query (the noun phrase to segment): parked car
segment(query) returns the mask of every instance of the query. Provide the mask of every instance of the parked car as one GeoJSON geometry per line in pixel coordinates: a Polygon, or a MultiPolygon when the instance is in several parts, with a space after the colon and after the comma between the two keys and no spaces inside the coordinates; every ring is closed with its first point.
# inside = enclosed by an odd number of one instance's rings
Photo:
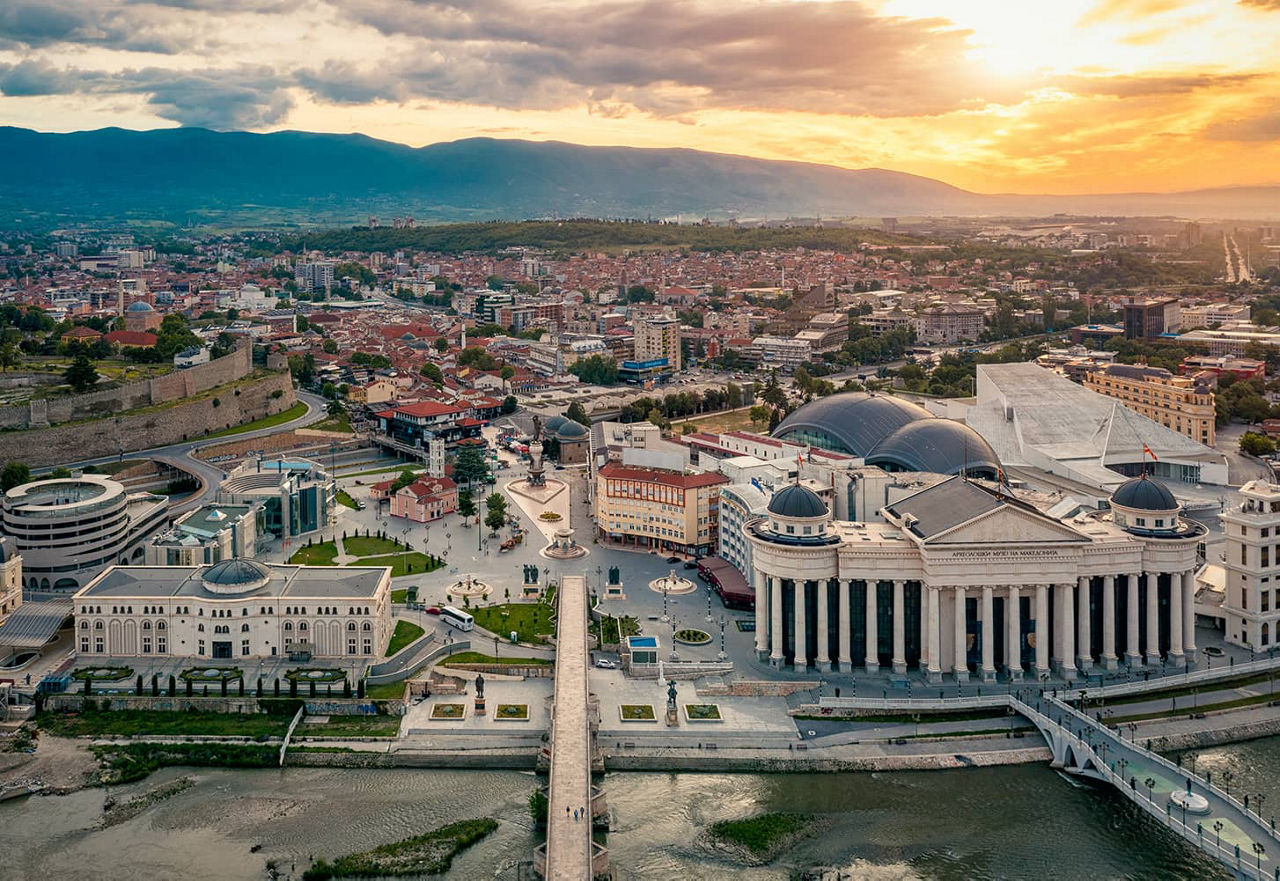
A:
{"type": "Polygon", "coordinates": [[[687,570],[692,570],[698,568],[698,564],[696,560],[690,560],[685,563],[683,568],[687,570]]]}
{"type": "Polygon", "coordinates": [[[603,669],[616,669],[617,665],[614,661],[602,658],[595,661],[596,667],[603,669]]]}
{"type": "Polygon", "coordinates": [[[441,611],[439,607],[432,606],[424,609],[427,614],[437,616],[441,614],[441,611]]]}
{"type": "Polygon", "coordinates": [[[673,556],[666,559],[667,564],[675,564],[681,562],[680,558],[673,556]]]}

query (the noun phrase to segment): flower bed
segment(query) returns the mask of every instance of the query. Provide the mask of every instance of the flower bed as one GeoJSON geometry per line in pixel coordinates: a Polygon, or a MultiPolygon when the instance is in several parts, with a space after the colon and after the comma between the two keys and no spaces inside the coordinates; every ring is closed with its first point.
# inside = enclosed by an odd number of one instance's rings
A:
{"type": "Polygon", "coordinates": [[[538,515],[539,519],[545,522],[557,522],[562,520],[562,516],[555,512],[549,511],[545,511],[538,515]]]}
{"type": "Polygon", "coordinates": [[[459,720],[465,718],[465,704],[457,703],[437,703],[432,706],[431,719],[446,719],[459,720]]]}
{"type": "Polygon", "coordinates": [[[230,681],[242,679],[242,669],[235,667],[196,667],[184,670],[180,675],[181,680],[196,683],[230,681]]]}
{"type": "Polygon", "coordinates": [[[656,716],[655,711],[652,705],[622,704],[619,709],[621,721],[626,722],[649,722],[656,721],[656,716]]]}
{"type": "Polygon", "coordinates": [[[120,681],[133,675],[133,669],[129,667],[91,667],[77,669],[72,673],[72,677],[77,680],[112,681],[120,681]]]}
{"type": "Polygon", "coordinates": [[[684,706],[685,710],[686,719],[691,722],[718,722],[723,720],[717,704],[687,704],[684,706]]]}
{"type": "Polygon", "coordinates": [[[294,668],[285,674],[285,679],[296,681],[300,683],[315,682],[319,683],[338,682],[345,680],[347,674],[343,670],[327,668],[294,668]]]}
{"type": "Polygon", "coordinates": [[[676,631],[673,636],[676,642],[688,645],[704,645],[711,642],[712,638],[710,634],[705,631],[694,628],[687,628],[676,631]]]}
{"type": "Polygon", "coordinates": [[[527,721],[529,717],[528,704],[499,704],[496,708],[494,716],[495,720],[523,721],[527,721]]]}

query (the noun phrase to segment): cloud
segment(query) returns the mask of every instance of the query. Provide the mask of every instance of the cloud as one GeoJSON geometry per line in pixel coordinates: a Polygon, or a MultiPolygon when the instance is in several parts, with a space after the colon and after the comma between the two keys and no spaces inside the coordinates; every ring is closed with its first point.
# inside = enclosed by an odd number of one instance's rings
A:
{"type": "Polygon", "coordinates": [[[67,44],[105,47],[112,49],[174,55],[215,45],[216,37],[209,26],[207,13],[223,16],[235,12],[283,12],[291,7],[283,0],[66,0],[59,2],[44,0],[0,0],[0,48],[38,49],[67,44]]]}
{"type": "Polygon", "coordinates": [[[1121,97],[1119,98],[1181,95],[1201,90],[1234,88],[1259,79],[1261,74],[1229,74],[1191,73],[1187,74],[1123,76],[1119,75],[1099,76],[1075,76],[1058,79],[1054,84],[1059,87],[1080,95],[1121,97]]]}
{"type": "Polygon", "coordinates": [[[1280,10],[1280,0],[1238,0],[1239,5],[1247,7],[1256,8],[1266,10],[1280,10]]]}
{"type": "Polygon", "coordinates": [[[1207,139],[1218,141],[1273,142],[1280,140],[1280,101],[1272,101],[1267,104],[1261,105],[1253,115],[1221,120],[1205,128],[1202,133],[1207,139]]]}
{"type": "Polygon", "coordinates": [[[1019,84],[987,79],[967,57],[966,33],[939,19],[880,18],[854,0],[824,3],[762,2],[719,5],[701,0],[615,0],[583,7],[544,1],[532,6],[507,0],[347,0],[342,13],[387,35],[412,40],[413,50],[373,68],[334,61],[300,75],[300,81],[322,98],[340,103],[383,99],[401,101],[411,97],[516,109],[555,109],[577,105],[626,105],[657,115],[681,114],[703,106],[750,110],[785,110],[879,116],[934,114],[1022,96],[1019,84]]]}

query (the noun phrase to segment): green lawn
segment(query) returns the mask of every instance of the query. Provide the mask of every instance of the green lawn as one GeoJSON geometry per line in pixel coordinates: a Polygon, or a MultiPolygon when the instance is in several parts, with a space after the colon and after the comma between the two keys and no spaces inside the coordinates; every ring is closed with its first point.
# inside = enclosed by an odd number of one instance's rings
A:
{"type": "Polygon", "coordinates": [[[205,439],[234,435],[259,429],[272,427],[286,423],[305,415],[308,409],[307,404],[299,402],[287,410],[241,425],[204,435],[205,439]]]}
{"type": "Polygon", "coordinates": [[[376,536],[362,536],[354,535],[343,539],[343,545],[346,553],[359,557],[390,554],[398,551],[402,548],[401,544],[393,540],[381,538],[376,536]]]}
{"type": "Polygon", "coordinates": [[[478,652],[470,651],[464,651],[455,653],[443,662],[441,666],[456,666],[462,664],[491,664],[515,666],[550,666],[553,662],[547,659],[527,657],[496,657],[478,652]]]}
{"type": "Polygon", "coordinates": [[[396,621],[396,626],[385,653],[385,657],[391,657],[399,651],[422,636],[425,632],[421,626],[404,620],[396,621]]]}
{"type": "Polygon", "coordinates": [[[314,545],[302,547],[289,558],[290,563],[302,565],[329,566],[336,565],[334,561],[337,555],[337,548],[334,542],[330,541],[314,545]]]}
{"type": "Polygon", "coordinates": [[[404,681],[391,683],[370,685],[366,686],[366,695],[369,700],[398,700],[404,697],[406,685],[404,681]]]}
{"type": "Polygon", "coordinates": [[[289,718],[264,714],[237,714],[155,711],[120,710],[108,712],[62,713],[42,713],[38,720],[39,727],[48,733],[61,736],[146,735],[171,736],[194,735],[283,737],[289,724],[289,718]]]}
{"type": "Polygon", "coordinates": [[[417,551],[383,556],[364,557],[347,565],[356,566],[371,566],[375,567],[388,566],[392,568],[392,577],[399,577],[409,574],[419,574],[432,571],[443,566],[443,562],[437,562],[434,566],[430,559],[423,554],[417,551]]]}
{"type": "Polygon", "coordinates": [[[345,411],[337,416],[330,416],[322,421],[307,427],[312,429],[332,432],[353,433],[348,416],[345,411]]]}
{"type": "Polygon", "coordinates": [[[398,735],[401,720],[398,716],[376,715],[374,716],[330,716],[328,723],[318,724],[306,724],[299,726],[297,733],[304,736],[343,737],[394,737],[398,735]]]}
{"type": "Polygon", "coordinates": [[[528,643],[542,644],[546,641],[541,637],[555,633],[551,606],[541,603],[502,603],[494,605],[472,608],[471,612],[477,625],[491,632],[507,637],[512,630],[517,631],[519,641],[528,643]]]}
{"type": "Polygon", "coordinates": [[[347,491],[339,489],[336,494],[336,500],[341,504],[352,509],[358,509],[358,505],[351,495],[347,491]]]}

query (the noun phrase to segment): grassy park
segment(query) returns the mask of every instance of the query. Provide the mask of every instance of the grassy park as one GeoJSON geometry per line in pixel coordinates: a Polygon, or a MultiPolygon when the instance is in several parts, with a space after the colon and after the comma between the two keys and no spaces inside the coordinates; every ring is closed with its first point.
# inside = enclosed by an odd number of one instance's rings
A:
{"type": "Polygon", "coordinates": [[[542,602],[532,603],[502,603],[470,609],[477,626],[506,638],[512,630],[517,632],[517,641],[533,644],[545,644],[545,636],[553,634],[555,629],[551,606],[542,602]]]}
{"type": "Polygon", "coordinates": [[[289,559],[290,564],[320,566],[333,566],[338,552],[335,542],[330,541],[299,548],[289,559]]]}
{"type": "Polygon", "coordinates": [[[396,621],[396,626],[385,653],[385,657],[391,657],[423,635],[425,631],[421,626],[404,620],[396,621]]]}

